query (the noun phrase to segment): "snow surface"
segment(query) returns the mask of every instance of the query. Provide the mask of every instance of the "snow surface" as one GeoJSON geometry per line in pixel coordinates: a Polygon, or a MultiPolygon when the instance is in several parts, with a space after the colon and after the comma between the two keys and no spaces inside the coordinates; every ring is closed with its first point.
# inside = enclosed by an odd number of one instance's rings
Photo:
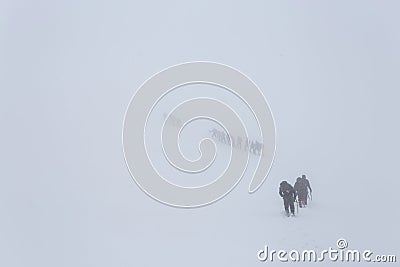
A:
{"type": "MultiPolygon", "coordinates": [[[[338,238],[346,238],[351,249],[369,249],[380,254],[395,254],[399,257],[399,211],[398,207],[400,132],[398,121],[400,92],[399,67],[400,58],[399,3],[395,1],[291,1],[264,2],[201,1],[195,4],[184,1],[145,2],[47,1],[2,1],[0,8],[0,266],[272,266],[284,264],[257,261],[257,252],[266,245],[273,249],[325,249],[336,246],[338,238]],[[277,134],[276,159],[267,180],[255,194],[246,193],[251,177],[247,175],[229,195],[212,205],[197,209],[177,209],[158,203],[142,192],[129,175],[122,151],[122,123],[125,110],[136,89],[150,76],[168,66],[192,60],[216,61],[238,68],[254,80],[266,96],[275,118],[277,134]],[[314,190],[313,201],[293,219],[282,216],[283,204],[278,194],[278,184],[284,179],[293,183],[300,174],[307,174],[314,190]]],[[[197,156],[190,131],[207,134],[210,126],[199,123],[182,136],[183,147],[188,156],[197,156]]],[[[220,146],[220,155],[227,155],[227,146],[220,146]]],[[[331,264],[349,266],[362,264],[336,262],[331,264]]],[[[154,119],[162,118],[163,110],[154,119]]],[[[386,262],[385,266],[397,266],[386,262]]]]}

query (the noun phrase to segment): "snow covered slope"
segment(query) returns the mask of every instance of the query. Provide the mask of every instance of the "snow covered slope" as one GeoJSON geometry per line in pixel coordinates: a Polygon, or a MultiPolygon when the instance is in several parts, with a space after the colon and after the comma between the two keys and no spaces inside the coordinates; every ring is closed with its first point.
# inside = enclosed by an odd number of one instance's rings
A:
{"type": "MultiPolygon", "coordinates": [[[[395,1],[257,1],[250,3],[246,1],[161,1],[157,2],[119,1],[22,1],[0,2],[0,266],[97,266],[279,266],[285,263],[259,261],[256,254],[267,245],[271,249],[329,249],[340,238],[346,238],[350,249],[371,250],[378,254],[395,254],[399,257],[399,213],[398,209],[400,132],[398,120],[400,95],[399,64],[400,60],[399,3],[395,1]],[[197,209],[175,209],[156,202],[141,191],[130,176],[125,164],[121,139],[123,117],[130,99],[140,85],[153,74],[171,65],[192,60],[210,60],[233,66],[252,78],[265,94],[275,118],[277,134],[276,159],[267,180],[257,192],[250,195],[247,190],[251,178],[248,173],[229,195],[212,205],[197,209]],[[314,190],[313,201],[294,218],[282,217],[283,203],[278,194],[278,184],[284,179],[293,183],[300,174],[307,174],[314,190]]],[[[209,136],[210,125],[198,123],[182,133],[182,148],[188,156],[196,157],[198,135],[209,136]]],[[[188,181],[172,175],[176,182],[201,184],[213,180],[210,174],[197,181],[188,181]]],[[[323,264],[359,266],[363,263],[327,262],[323,264]]],[[[219,156],[227,156],[228,147],[220,145],[219,156]]],[[[155,144],[150,153],[156,157],[160,147],[155,144]]],[[[218,172],[223,164],[218,162],[213,172],[218,172]]],[[[258,135],[250,124],[250,134],[258,135]]],[[[161,109],[155,121],[166,111],[161,109]]],[[[387,262],[381,266],[397,266],[387,262]]],[[[293,266],[303,266],[307,263],[297,263],[293,266]]],[[[252,156],[251,167],[256,157],[252,156]]]]}

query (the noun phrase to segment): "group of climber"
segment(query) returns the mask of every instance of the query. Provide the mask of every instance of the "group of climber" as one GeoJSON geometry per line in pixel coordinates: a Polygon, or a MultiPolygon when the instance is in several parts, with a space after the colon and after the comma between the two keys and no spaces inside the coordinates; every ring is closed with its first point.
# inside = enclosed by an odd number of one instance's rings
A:
{"type": "Polygon", "coordinates": [[[295,216],[295,207],[294,203],[297,202],[299,208],[304,208],[307,206],[308,198],[311,198],[312,190],[309,181],[304,174],[302,177],[298,177],[293,187],[288,181],[281,181],[279,189],[279,195],[283,198],[284,204],[284,208],[287,216],[291,216],[289,215],[295,216]]]}

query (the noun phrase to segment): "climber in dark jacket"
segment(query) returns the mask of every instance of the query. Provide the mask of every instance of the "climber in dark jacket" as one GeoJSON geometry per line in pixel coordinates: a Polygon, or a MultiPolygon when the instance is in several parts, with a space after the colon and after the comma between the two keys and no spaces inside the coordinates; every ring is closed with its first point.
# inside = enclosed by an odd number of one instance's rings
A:
{"type": "Polygon", "coordinates": [[[308,192],[307,191],[307,187],[304,181],[301,177],[298,177],[295,184],[294,185],[294,189],[296,192],[298,199],[299,207],[302,208],[306,206],[307,202],[307,196],[308,192]]]}
{"type": "Polygon", "coordinates": [[[286,181],[282,181],[280,184],[279,191],[279,195],[283,198],[284,202],[284,206],[287,217],[288,215],[289,217],[291,212],[292,216],[294,216],[295,209],[294,206],[294,202],[296,198],[296,193],[293,187],[286,181]],[[289,207],[290,209],[290,213],[289,212],[289,207]]]}
{"type": "Polygon", "coordinates": [[[308,195],[312,193],[312,191],[309,180],[306,177],[306,175],[302,175],[302,178],[301,179],[303,183],[306,193],[304,200],[304,204],[305,206],[307,205],[308,195]]]}

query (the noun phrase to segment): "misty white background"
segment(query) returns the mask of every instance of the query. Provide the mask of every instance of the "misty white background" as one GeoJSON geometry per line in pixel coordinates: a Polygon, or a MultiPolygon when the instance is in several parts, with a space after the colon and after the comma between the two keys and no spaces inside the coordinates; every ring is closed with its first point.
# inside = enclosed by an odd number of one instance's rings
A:
{"type": "Polygon", "coordinates": [[[399,3],[394,1],[219,1],[145,1],[0,1],[0,266],[259,266],[272,264],[258,262],[256,253],[266,245],[274,249],[326,249],[342,237],[346,238],[351,249],[371,249],[380,254],[399,254],[399,140],[400,56],[399,3]],[[131,178],[125,165],[122,149],[122,122],[128,102],[139,86],[153,74],[171,65],[192,60],[216,61],[237,68],[254,80],[266,96],[275,118],[277,134],[277,150],[274,165],[265,183],[255,194],[249,195],[247,189],[250,179],[245,177],[233,192],[217,203],[200,209],[176,209],[158,203],[142,192],[131,178]],[[284,218],[281,213],[283,206],[277,191],[282,178],[292,182],[303,173],[308,175],[314,190],[314,200],[307,210],[301,210],[298,218],[284,218]]]}

